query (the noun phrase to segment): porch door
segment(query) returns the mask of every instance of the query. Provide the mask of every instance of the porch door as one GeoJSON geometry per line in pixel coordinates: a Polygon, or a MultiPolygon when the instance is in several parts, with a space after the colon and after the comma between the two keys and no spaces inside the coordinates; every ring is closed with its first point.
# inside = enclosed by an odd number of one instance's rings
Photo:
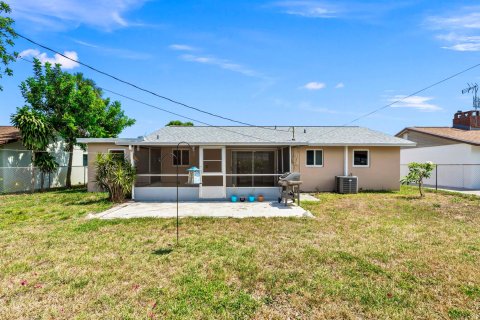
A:
{"type": "Polygon", "coordinates": [[[226,198],[226,147],[200,147],[199,153],[200,157],[200,168],[202,172],[202,183],[199,189],[199,197],[203,199],[221,199],[226,198]]]}

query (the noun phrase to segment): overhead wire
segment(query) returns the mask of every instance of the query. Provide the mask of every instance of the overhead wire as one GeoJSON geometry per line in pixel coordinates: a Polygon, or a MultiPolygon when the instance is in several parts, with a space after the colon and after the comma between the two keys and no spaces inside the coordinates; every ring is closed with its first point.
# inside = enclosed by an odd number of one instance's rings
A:
{"type": "MultiPolygon", "coordinates": [[[[177,113],[168,110],[146,102],[136,99],[114,91],[97,85],[97,87],[106,92],[109,92],[113,94],[135,102],[173,115],[192,121],[211,127],[215,128],[239,135],[264,141],[269,142],[275,142],[270,140],[252,135],[243,133],[227,128],[223,126],[216,126],[203,121],[199,120],[177,113]]],[[[23,57],[17,57],[20,59],[29,63],[33,63],[34,62],[23,57]]]]}
{"type": "Polygon", "coordinates": [[[133,83],[133,82],[122,79],[107,72],[101,70],[88,64],[72,58],[58,51],[29,38],[19,33],[16,33],[17,36],[27,41],[44,49],[54,53],[62,57],[85,67],[93,71],[101,74],[108,77],[139,90],[152,95],[170,102],[208,115],[214,117],[224,120],[247,126],[260,128],[268,130],[281,131],[287,131],[285,130],[280,130],[274,127],[275,128],[264,126],[259,126],[227,117],[208,111],[202,109],[185,103],[150,90],[133,83]]]}

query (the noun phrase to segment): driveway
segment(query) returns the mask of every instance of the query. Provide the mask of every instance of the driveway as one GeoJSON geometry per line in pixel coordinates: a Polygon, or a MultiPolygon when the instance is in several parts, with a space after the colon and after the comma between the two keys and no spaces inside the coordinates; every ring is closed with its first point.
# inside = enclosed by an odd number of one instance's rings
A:
{"type": "MultiPolygon", "coordinates": [[[[204,217],[227,218],[273,217],[314,217],[311,213],[296,205],[292,204],[285,206],[276,202],[230,203],[232,202],[179,202],[179,217],[204,217]]],[[[176,217],[176,202],[130,202],[122,204],[100,213],[96,214],[90,214],[88,218],[110,219],[125,218],[143,218],[147,217],[164,218],[171,218],[176,217]]]]}

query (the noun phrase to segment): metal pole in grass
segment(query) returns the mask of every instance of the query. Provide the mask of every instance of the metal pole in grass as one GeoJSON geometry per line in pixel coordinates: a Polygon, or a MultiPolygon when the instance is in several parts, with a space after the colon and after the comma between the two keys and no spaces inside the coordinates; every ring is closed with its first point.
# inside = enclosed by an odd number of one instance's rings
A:
{"type": "Polygon", "coordinates": [[[438,190],[438,163],[435,167],[435,188],[437,192],[438,190]]]}

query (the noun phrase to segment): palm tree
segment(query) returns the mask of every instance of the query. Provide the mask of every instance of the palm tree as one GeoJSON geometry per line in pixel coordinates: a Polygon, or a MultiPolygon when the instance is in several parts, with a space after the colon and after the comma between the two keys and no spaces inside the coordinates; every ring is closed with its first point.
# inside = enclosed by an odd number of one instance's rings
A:
{"type": "Polygon", "coordinates": [[[17,108],[17,113],[11,116],[11,123],[20,130],[20,134],[22,138],[22,142],[25,148],[32,151],[32,162],[34,166],[32,170],[32,193],[35,188],[35,166],[38,167],[42,174],[41,181],[42,183],[41,188],[43,189],[44,174],[53,172],[57,169],[58,165],[53,156],[49,154],[46,150],[50,142],[55,141],[54,131],[48,123],[43,115],[35,110],[31,110],[27,107],[17,108]]]}

